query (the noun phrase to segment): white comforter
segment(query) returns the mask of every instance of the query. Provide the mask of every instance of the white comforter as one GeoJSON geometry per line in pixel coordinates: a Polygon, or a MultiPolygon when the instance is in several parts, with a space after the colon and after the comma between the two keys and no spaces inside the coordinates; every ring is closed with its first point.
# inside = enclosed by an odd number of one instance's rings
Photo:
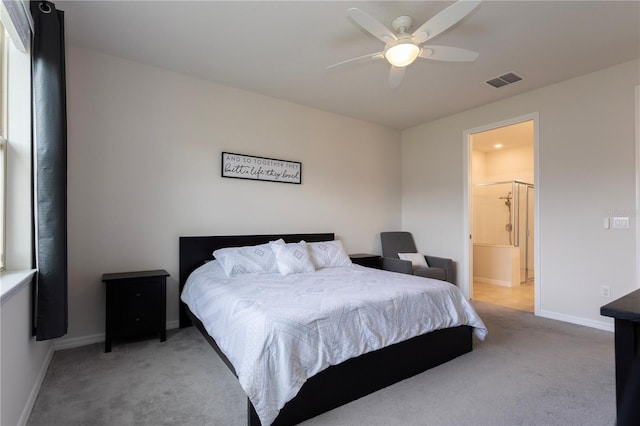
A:
{"type": "Polygon", "coordinates": [[[475,335],[483,340],[487,331],[482,321],[457,287],[445,282],[357,266],[321,269],[311,273],[294,274],[284,277],[279,274],[252,274],[227,277],[217,261],[212,261],[194,271],[188,279],[181,298],[201,321],[235,368],[240,384],[253,404],[263,425],[271,424],[283,406],[296,395],[306,380],[329,366],[433,330],[463,325],[473,326],[475,335]]]}

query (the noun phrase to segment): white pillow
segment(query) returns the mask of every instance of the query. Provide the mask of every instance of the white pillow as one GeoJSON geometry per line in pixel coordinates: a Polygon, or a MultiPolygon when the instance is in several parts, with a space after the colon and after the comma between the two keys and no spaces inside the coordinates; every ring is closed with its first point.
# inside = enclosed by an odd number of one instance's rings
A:
{"type": "Polygon", "coordinates": [[[310,256],[307,245],[303,240],[298,243],[293,243],[285,244],[278,242],[271,243],[271,247],[275,255],[277,268],[281,275],[285,276],[296,273],[314,272],[315,268],[310,256]]]}
{"type": "Polygon", "coordinates": [[[274,273],[278,272],[274,253],[269,243],[259,245],[238,247],[231,247],[219,249],[213,252],[214,257],[220,262],[227,276],[232,276],[251,273],[274,273]]]}
{"type": "Polygon", "coordinates": [[[221,263],[217,259],[213,259],[208,261],[203,265],[196,269],[207,274],[207,275],[218,279],[227,277],[226,273],[221,263]]]}
{"type": "Polygon", "coordinates": [[[309,250],[313,261],[317,269],[332,267],[336,267],[351,266],[352,264],[351,260],[346,252],[342,243],[340,240],[332,240],[334,241],[329,241],[308,243],[309,250]]]}
{"type": "Polygon", "coordinates": [[[425,256],[419,253],[398,253],[399,258],[403,260],[406,260],[411,261],[413,267],[429,267],[429,266],[425,258],[425,256]]]}

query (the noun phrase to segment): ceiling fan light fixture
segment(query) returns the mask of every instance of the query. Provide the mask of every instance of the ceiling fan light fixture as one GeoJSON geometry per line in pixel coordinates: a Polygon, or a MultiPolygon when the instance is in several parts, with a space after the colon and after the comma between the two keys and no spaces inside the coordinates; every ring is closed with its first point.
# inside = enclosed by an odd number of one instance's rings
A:
{"type": "Polygon", "coordinates": [[[417,58],[420,53],[420,47],[415,44],[410,40],[399,40],[397,43],[387,48],[384,53],[385,57],[390,64],[396,67],[404,67],[410,65],[417,58]]]}
{"type": "Polygon", "coordinates": [[[418,57],[436,61],[469,62],[476,60],[479,54],[469,50],[447,46],[423,46],[421,45],[448,30],[466,16],[480,4],[482,0],[458,0],[428,20],[411,34],[407,32],[412,25],[412,18],[407,15],[399,16],[392,21],[393,32],[379,21],[358,8],[352,7],[347,12],[349,17],[360,27],[384,43],[383,51],[347,60],[327,67],[329,69],[346,64],[385,58],[391,66],[389,77],[389,84],[391,88],[398,88],[406,71],[406,67],[414,62],[418,57]]]}

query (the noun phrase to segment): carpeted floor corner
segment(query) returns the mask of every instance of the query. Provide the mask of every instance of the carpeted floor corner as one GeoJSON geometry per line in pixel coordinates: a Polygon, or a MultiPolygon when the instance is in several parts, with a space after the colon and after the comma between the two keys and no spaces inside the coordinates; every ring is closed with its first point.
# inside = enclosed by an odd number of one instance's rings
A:
{"type": "MultiPolygon", "coordinates": [[[[615,390],[614,337],[612,333],[536,317],[532,314],[474,301],[474,306],[490,331],[485,342],[474,341],[473,352],[303,423],[308,425],[615,425],[615,390]]],[[[101,343],[55,353],[27,425],[246,425],[246,397],[235,378],[195,328],[186,329],[169,331],[167,341],[162,343],[155,339],[114,346],[112,353],[105,354],[101,343]]]]}

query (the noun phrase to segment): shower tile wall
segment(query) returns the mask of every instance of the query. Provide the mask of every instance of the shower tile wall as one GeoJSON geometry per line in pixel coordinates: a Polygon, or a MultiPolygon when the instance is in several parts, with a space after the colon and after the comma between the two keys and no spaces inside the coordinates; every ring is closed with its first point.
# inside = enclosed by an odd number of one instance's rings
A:
{"type": "MultiPolygon", "coordinates": [[[[510,223],[509,216],[510,209],[505,204],[507,195],[513,197],[511,183],[482,187],[474,187],[473,227],[474,243],[480,255],[485,250],[495,250],[497,248],[483,247],[479,245],[490,245],[509,246],[513,243],[511,234],[505,230],[505,226],[510,223]]],[[[472,183],[477,184],[497,182],[517,181],[534,183],[534,158],[532,145],[523,146],[486,152],[473,150],[472,155],[472,183]]],[[[504,265],[496,258],[489,262],[496,268],[494,272],[481,271],[474,260],[474,276],[479,278],[489,276],[493,279],[484,281],[497,283],[506,282],[500,275],[515,276],[511,285],[515,285],[518,281],[524,281],[524,270],[506,273],[502,270],[504,265]]],[[[522,269],[526,263],[526,253],[523,246],[521,252],[519,264],[522,269]]],[[[524,208],[524,199],[521,199],[521,208],[524,208]]],[[[530,276],[534,275],[531,269],[530,276]]]]}
{"type": "MultiPolygon", "coordinates": [[[[530,183],[534,183],[533,156],[533,146],[522,146],[517,148],[498,150],[486,153],[481,151],[474,150],[472,160],[473,165],[472,184],[511,181],[516,180],[530,183]]],[[[501,197],[506,197],[511,190],[511,183],[477,190],[480,188],[474,188],[474,243],[509,245],[509,234],[503,230],[508,221],[509,211],[503,202],[495,202],[501,197]],[[487,209],[494,209],[487,215],[487,209]],[[498,221],[501,225],[497,225],[498,221]]]]}

